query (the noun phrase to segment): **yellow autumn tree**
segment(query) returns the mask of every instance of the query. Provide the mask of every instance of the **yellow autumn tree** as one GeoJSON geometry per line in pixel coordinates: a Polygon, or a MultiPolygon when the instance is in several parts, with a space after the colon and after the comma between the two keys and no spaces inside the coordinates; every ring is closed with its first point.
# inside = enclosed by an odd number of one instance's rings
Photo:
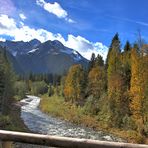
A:
{"type": "Polygon", "coordinates": [[[124,114],[123,110],[122,112],[122,106],[123,108],[122,102],[124,102],[122,97],[123,93],[122,89],[124,85],[124,82],[122,76],[122,67],[121,56],[120,45],[120,41],[118,35],[119,34],[116,34],[112,41],[109,54],[108,56],[107,65],[108,66],[107,69],[108,89],[108,102],[109,106],[110,118],[109,126],[120,127],[122,123],[122,118],[124,114]]]}
{"type": "Polygon", "coordinates": [[[105,72],[104,67],[100,67],[99,66],[92,68],[93,69],[89,72],[88,79],[88,86],[89,90],[87,91],[89,91],[89,95],[91,95],[96,99],[100,98],[101,94],[104,92],[105,88],[106,80],[106,76],[105,72]]]}
{"type": "Polygon", "coordinates": [[[141,83],[142,82],[141,86],[142,90],[142,92],[141,96],[143,97],[142,104],[143,121],[144,125],[144,134],[148,134],[148,54],[144,56],[143,55],[142,66],[143,68],[141,72],[142,74],[142,79],[141,83]]]}
{"type": "Polygon", "coordinates": [[[69,71],[65,80],[64,93],[64,94],[66,101],[71,101],[73,103],[78,103],[83,99],[84,81],[84,71],[81,65],[73,65],[69,70],[69,71]]]}
{"type": "Polygon", "coordinates": [[[138,53],[136,48],[132,49],[131,58],[131,86],[130,90],[131,98],[130,108],[132,113],[132,118],[136,124],[137,130],[140,134],[144,134],[145,130],[145,125],[148,124],[148,115],[147,111],[148,105],[148,95],[147,91],[148,85],[148,57],[147,53],[144,53],[143,50],[144,49],[146,45],[143,45],[139,52],[138,53]]]}

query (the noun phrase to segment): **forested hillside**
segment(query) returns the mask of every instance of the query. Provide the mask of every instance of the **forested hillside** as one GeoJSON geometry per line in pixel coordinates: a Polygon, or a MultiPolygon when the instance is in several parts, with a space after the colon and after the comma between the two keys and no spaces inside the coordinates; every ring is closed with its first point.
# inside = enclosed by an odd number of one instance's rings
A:
{"type": "Polygon", "coordinates": [[[99,54],[96,58],[93,53],[90,63],[88,71],[84,71],[80,65],[76,65],[71,67],[66,77],[64,87],[64,92],[65,100],[80,105],[82,105],[78,102],[85,102],[90,101],[91,105],[90,110],[88,110],[88,113],[99,115],[98,118],[100,118],[102,113],[104,117],[103,119],[107,121],[108,126],[114,127],[125,128],[133,128],[137,130],[141,134],[147,134],[148,130],[147,125],[148,121],[147,116],[148,110],[146,110],[148,107],[148,94],[147,96],[148,90],[148,45],[143,44],[140,48],[136,43],[132,48],[129,42],[125,44],[124,51],[121,51],[120,45],[120,41],[117,33],[113,39],[109,50],[106,65],[99,54]],[[85,80],[86,78],[87,75],[87,81],[85,80]]]}

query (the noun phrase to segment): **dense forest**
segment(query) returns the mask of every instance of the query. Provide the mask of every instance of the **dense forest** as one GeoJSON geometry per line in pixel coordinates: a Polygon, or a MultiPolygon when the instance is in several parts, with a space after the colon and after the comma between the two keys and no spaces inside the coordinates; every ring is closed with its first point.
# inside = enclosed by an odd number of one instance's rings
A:
{"type": "MultiPolygon", "coordinates": [[[[105,127],[105,129],[119,129],[123,131],[128,131],[128,136],[136,139],[136,142],[143,143],[144,138],[148,137],[148,45],[144,43],[140,36],[138,40],[133,46],[127,41],[123,49],[121,49],[121,45],[118,33],[113,38],[109,49],[106,61],[103,61],[103,58],[99,55],[95,56],[93,53],[87,70],[80,65],[73,65],[69,70],[67,74],[61,78],[60,91],[58,95],[63,97],[65,102],[75,105],[76,108],[82,108],[82,114],[88,115],[96,120],[94,122],[90,123],[96,126],[96,121],[98,125],[105,127]]],[[[48,113],[56,111],[50,111],[49,106],[43,104],[50,103],[51,102],[45,99],[41,105],[42,110],[48,113]]],[[[63,117],[69,119],[65,115],[62,115],[63,117]]],[[[70,115],[70,111],[66,113],[70,115]]],[[[81,115],[78,117],[81,118],[81,115]]],[[[64,103],[61,105],[65,105],[64,103]]],[[[61,115],[61,113],[57,113],[61,115]]],[[[86,122],[86,120],[83,121],[86,122]]]]}
{"type": "Polygon", "coordinates": [[[108,126],[114,127],[125,128],[129,128],[137,130],[140,134],[144,135],[148,135],[148,45],[143,44],[140,48],[139,44],[133,44],[133,48],[128,41],[125,46],[123,51],[121,52],[120,41],[117,33],[113,39],[108,53],[106,65],[99,54],[96,58],[93,53],[89,66],[88,71],[83,69],[81,65],[75,65],[71,67],[65,79],[64,90],[65,101],[70,101],[79,105],[89,102],[88,112],[97,115],[101,118],[103,114],[103,119],[107,122],[108,126]]]}
{"type": "MultiPolygon", "coordinates": [[[[114,128],[121,129],[125,131],[135,131],[138,137],[136,142],[143,143],[143,139],[148,137],[148,45],[143,42],[140,38],[133,46],[127,41],[123,49],[121,49],[121,45],[118,33],[113,38],[107,56],[106,61],[103,61],[103,58],[99,55],[92,54],[92,56],[89,63],[88,68],[83,68],[82,65],[74,65],[70,67],[69,71],[62,76],[49,74],[30,74],[23,76],[16,76],[13,71],[7,57],[5,49],[1,48],[0,53],[0,105],[1,113],[4,115],[8,114],[11,102],[24,98],[26,94],[41,95],[46,94],[48,97],[48,102],[51,103],[49,97],[53,97],[56,101],[55,96],[61,99],[62,97],[66,107],[66,103],[73,105],[79,109],[81,108],[84,115],[92,117],[95,119],[95,124],[103,125],[107,129],[114,128]]],[[[45,112],[48,103],[41,100],[41,109],[45,112]]],[[[54,106],[54,111],[57,111],[56,106],[54,106]]],[[[70,114],[67,110],[66,114],[70,114]]]]}

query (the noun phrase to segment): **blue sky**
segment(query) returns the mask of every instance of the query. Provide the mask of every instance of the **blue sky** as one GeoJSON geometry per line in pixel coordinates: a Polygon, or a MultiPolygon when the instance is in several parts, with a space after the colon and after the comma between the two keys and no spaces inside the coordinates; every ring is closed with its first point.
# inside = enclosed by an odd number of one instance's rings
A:
{"type": "Polygon", "coordinates": [[[61,41],[64,45],[77,50],[84,56],[87,58],[89,58],[92,52],[99,53],[105,56],[107,50],[115,33],[118,32],[123,46],[126,40],[128,40],[132,43],[136,40],[137,36],[137,30],[140,30],[143,38],[147,41],[148,39],[148,10],[147,8],[148,4],[148,0],[80,0],[26,0],[0,0],[0,40],[3,40],[7,39],[16,41],[21,40],[28,41],[34,38],[36,38],[43,42],[47,40],[53,40],[57,39],[61,41]]]}

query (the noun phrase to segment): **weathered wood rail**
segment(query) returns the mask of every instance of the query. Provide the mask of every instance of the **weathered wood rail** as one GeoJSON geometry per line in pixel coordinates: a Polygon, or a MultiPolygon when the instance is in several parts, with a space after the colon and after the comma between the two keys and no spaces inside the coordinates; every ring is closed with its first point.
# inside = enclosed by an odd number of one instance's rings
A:
{"type": "Polygon", "coordinates": [[[148,145],[132,144],[127,143],[111,142],[94,140],[82,139],[74,138],[62,137],[45,135],[29,133],[17,132],[0,130],[0,140],[4,143],[8,141],[18,142],[32,144],[40,145],[57,147],[66,148],[148,148],[148,145]]]}

